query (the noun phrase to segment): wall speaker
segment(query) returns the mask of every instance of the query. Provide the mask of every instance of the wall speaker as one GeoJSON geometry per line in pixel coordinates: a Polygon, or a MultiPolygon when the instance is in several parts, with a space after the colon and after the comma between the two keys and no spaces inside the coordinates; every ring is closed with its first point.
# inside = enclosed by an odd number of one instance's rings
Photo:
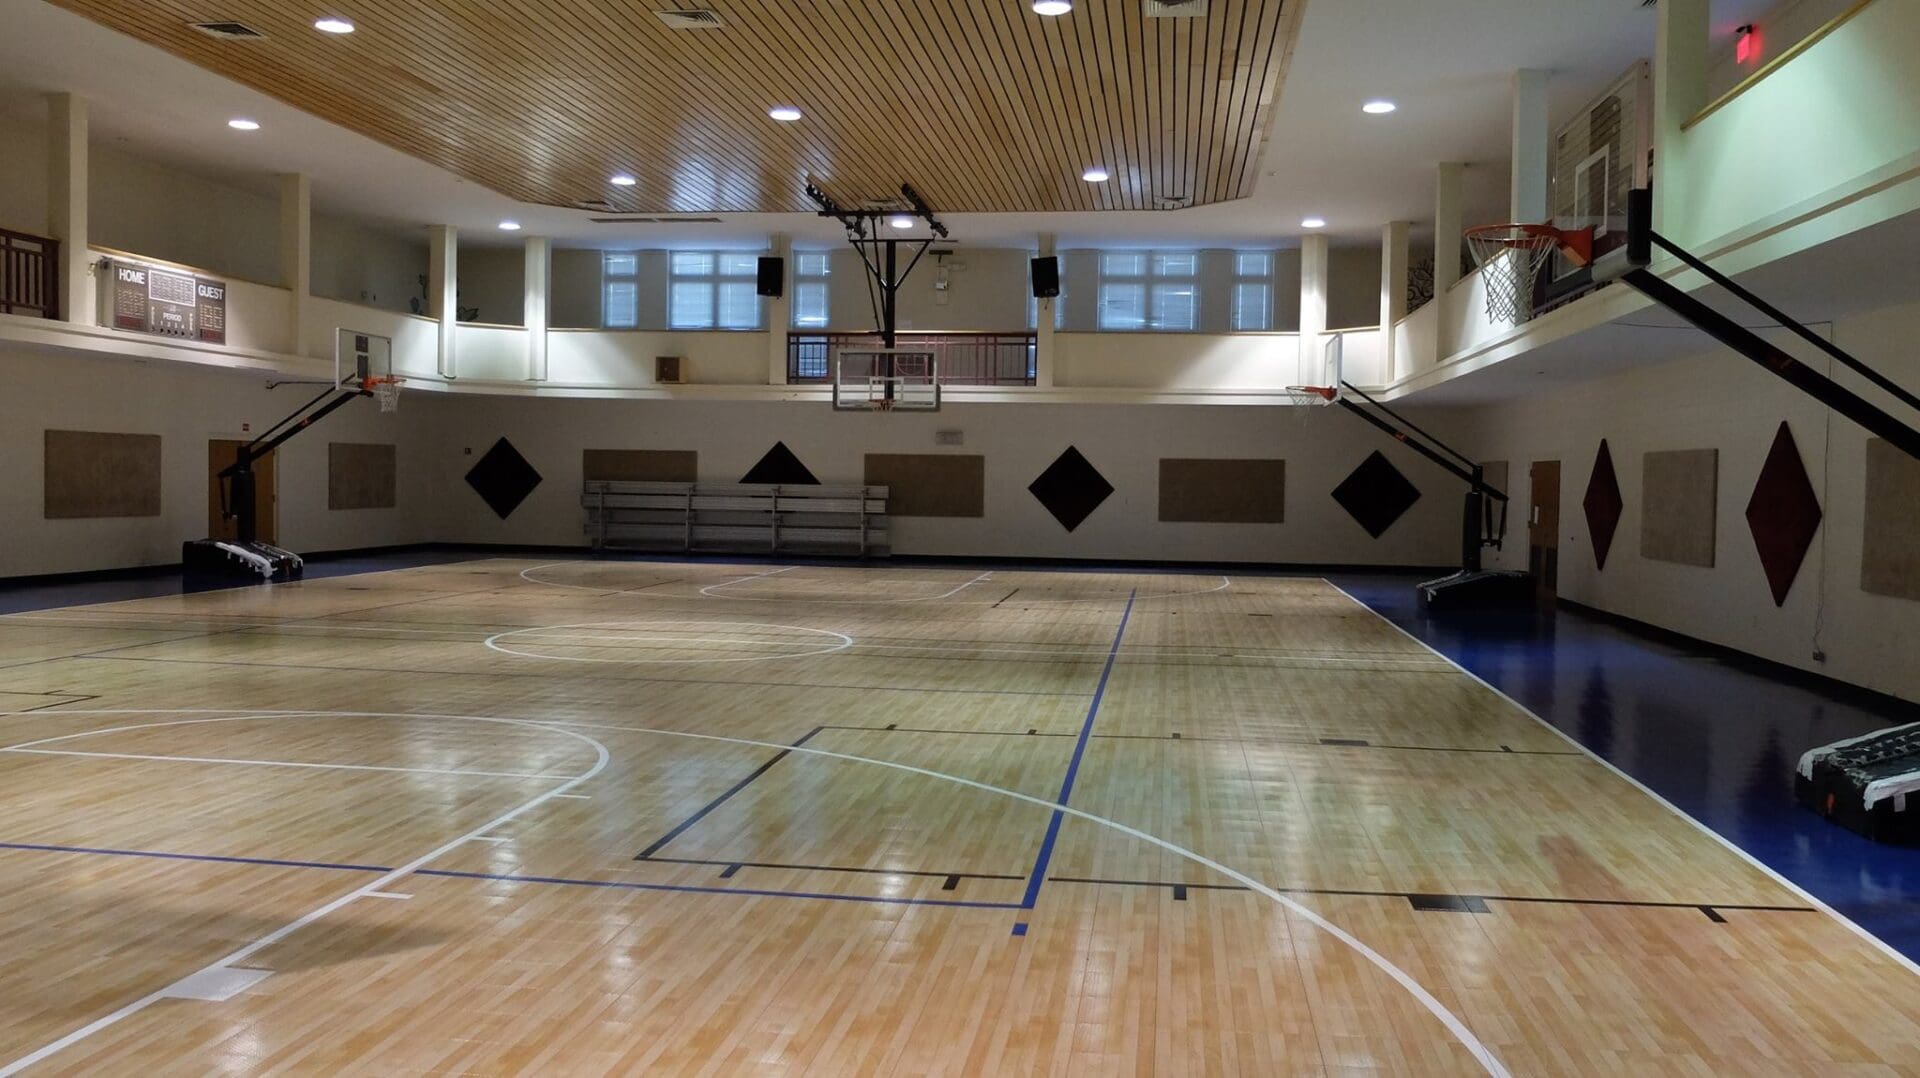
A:
{"type": "Polygon", "coordinates": [[[656,356],[655,382],[659,384],[683,384],[685,379],[684,357],[674,356],[656,356]]]}
{"type": "Polygon", "coordinates": [[[1060,296],[1059,259],[1055,256],[1048,256],[1031,259],[1031,278],[1033,295],[1037,298],[1054,298],[1060,296]]]}
{"type": "Polygon", "coordinates": [[[757,295],[776,298],[784,295],[785,261],[783,257],[763,256],[758,261],[757,295]]]}

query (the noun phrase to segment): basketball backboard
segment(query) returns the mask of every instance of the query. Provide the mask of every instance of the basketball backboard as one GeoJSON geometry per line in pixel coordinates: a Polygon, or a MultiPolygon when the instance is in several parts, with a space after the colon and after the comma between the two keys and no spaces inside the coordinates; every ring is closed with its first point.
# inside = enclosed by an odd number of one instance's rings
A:
{"type": "Polygon", "coordinates": [[[937,353],[923,349],[842,349],[834,355],[833,408],[844,411],[939,411],[941,402],[937,353]]]}

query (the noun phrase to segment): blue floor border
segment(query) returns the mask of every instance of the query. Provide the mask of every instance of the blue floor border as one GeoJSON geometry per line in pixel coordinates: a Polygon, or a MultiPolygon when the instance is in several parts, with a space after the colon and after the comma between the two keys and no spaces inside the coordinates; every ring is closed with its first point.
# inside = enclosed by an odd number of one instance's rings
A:
{"type": "Polygon", "coordinates": [[[1735,661],[1717,648],[1642,632],[1572,608],[1430,613],[1419,607],[1409,575],[1337,574],[1328,579],[1364,604],[1505,694],[1764,864],[1910,958],[1920,962],[1920,849],[1885,846],[1867,840],[1800,809],[1792,797],[1792,769],[1800,753],[1814,746],[1920,717],[1915,706],[1769,670],[1762,663],[1735,661]]]}

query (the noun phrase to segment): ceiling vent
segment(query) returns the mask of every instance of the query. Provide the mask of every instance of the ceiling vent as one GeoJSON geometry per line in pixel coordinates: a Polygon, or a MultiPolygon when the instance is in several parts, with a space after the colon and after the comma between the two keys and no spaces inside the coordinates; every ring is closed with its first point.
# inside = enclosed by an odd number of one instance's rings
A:
{"type": "Polygon", "coordinates": [[[266,34],[242,23],[229,21],[190,23],[193,29],[212,37],[230,40],[253,40],[266,38],[266,34]]]}
{"type": "Polygon", "coordinates": [[[656,16],[672,30],[699,30],[719,28],[724,24],[716,12],[704,9],[690,8],[654,12],[656,16]]]}
{"type": "Polygon", "coordinates": [[[1148,18],[1198,18],[1208,15],[1208,0],[1143,0],[1143,15],[1148,18]]]}
{"type": "Polygon", "coordinates": [[[590,221],[597,224],[625,224],[636,223],[659,224],[699,224],[720,223],[721,219],[713,216],[684,216],[664,217],[640,215],[621,215],[613,216],[591,217],[590,221]]]}
{"type": "Polygon", "coordinates": [[[610,214],[618,212],[616,207],[605,200],[583,200],[574,203],[575,208],[593,212],[610,214]]]}

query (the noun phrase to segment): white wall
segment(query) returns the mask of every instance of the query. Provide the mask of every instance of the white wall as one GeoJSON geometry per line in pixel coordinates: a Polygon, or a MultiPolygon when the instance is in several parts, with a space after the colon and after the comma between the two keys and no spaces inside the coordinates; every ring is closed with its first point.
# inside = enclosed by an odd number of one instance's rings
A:
{"type": "Polygon", "coordinates": [[[979,519],[902,519],[894,522],[893,549],[900,554],[1403,565],[1449,564],[1457,561],[1458,484],[1403,447],[1369,435],[1347,415],[1326,409],[1272,407],[1004,404],[951,405],[940,413],[879,415],[832,412],[824,403],[536,400],[470,397],[452,403],[438,452],[439,537],[447,541],[582,545],[581,451],[586,448],[695,449],[702,480],[736,482],[777,441],[783,441],[825,483],[861,482],[866,452],[967,453],[986,456],[986,517],[979,519]],[[1286,523],[1277,525],[1158,524],[1158,460],[1164,457],[1284,457],[1287,461],[1286,523]],[[1373,541],[1330,497],[1331,490],[1378,447],[1424,492],[1418,504],[1381,539],[1373,541]],[[1077,446],[1117,491],[1075,532],[1067,533],[1026,490],[1029,484],[1069,445],[1077,446]],[[466,471],[502,435],[544,476],[542,484],[510,519],[501,522],[461,480],[466,471]],[[935,449],[935,431],[961,429],[967,442],[960,450],[935,449]]]}
{"type": "Polygon", "coordinates": [[[552,252],[550,322],[553,328],[599,328],[602,323],[601,296],[601,266],[602,252],[598,250],[557,249],[552,252]]]}
{"type": "Polygon", "coordinates": [[[412,238],[372,229],[347,221],[315,214],[312,225],[311,294],[397,312],[408,312],[412,301],[420,298],[424,310],[424,287],[418,279],[428,273],[428,248],[424,232],[412,238]]]}
{"type": "MultiPolygon", "coordinates": [[[[1865,433],[1744,358],[1723,350],[1692,359],[1639,370],[1546,395],[1472,409],[1463,419],[1467,444],[1481,460],[1511,460],[1515,542],[1497,559],[1509,567],[1525,566],[1529,461],[1562,460],[1560,593],[1569,599],[1797,667],[1920,700],[1920,668],[1912,660],[1914,639],[1920,639],[1920,603],[1867,594],[1859,589],[1863,523],[1865,433]],[[1649,451],[1707,448],[1720,451],[1715,567],[1698,569],[1640,557],[1642,456],[1649,451]],[[1826,516],[1784,607],[1775,608],[1743,515],[1752,487],[1781,420],[1789,422],[1826,516]],[[1598,570],[1581,504],[1599,442],[1608,439],[1626,506],[1605,570],[1598,570]],[[1826,662],[1813,659],[1815,648],[1825,650],[1826,662]]],[[[1909,387],[1920,383],[1920,360],[1910,345],[1920,327],[1920,304],[1844,320],[1835,328],[1835,341],[1909,387]]],[[[1836,380],[1873,397],[1857,378],[1842,369],[1836,380]]]]}
{"type": "MultiPolygon", "coordinates": [[[[0,577],[178,563],[181,542],[206,535],[208,523],[208,440],[252,437],[312,396],[313,386],[290,386],[268,391],[263,375],[224,372],[162,361],[143,362],[45,353],[0,344],[0,375],[10,390],[0,396],[0,457],[9,462],[9,482],[0,486],[0,520],[4,520],[6,541],[0,544],[0,577]],[[163,438],[162,513],[156,518],[44,520],[44,431],[49,429],[156,434],[163,438]]],[[[429,420],[425,410],[408,407],[397,415],[381,415],[371,401],[355,401],[277,450],[278,540],[297,552],[420,543],[432,538],[429,420]],[[400,487],[396,509],[330,512],[326,505],[328,443],[332,441],[392,442],[398,445],[400,487]]],[[[409,398],[408,406],[435,403],[409,398]]]]}
{"type": "Polygon", "coordinates": [[[463,308],[478,308],[478,315],[470,321],[496,325],[523,326],[525,309],[524,288],[525,252],[520,246],[480,248],[462,244],[458,253],[458,304],[463,308]]]}
{"type": "MultiPolygon", "coordinates": [[[[948,286],[944,305],[934,285],[944,267],[930,252],[903,284],[898,297],[899,329],[927,331],[1024,331],[1029,327],[1028,306],[1031,294],[1029,260],[1035,252],[1016,249],[960,248],[945,259],[948,286]]],[[[865,284],[867,272],[858,254],[844,246],[833,250],[829,261],[830,332],[861,332],[873,330],[877,324],[865,284]]],[[[901,259],[911,257],[905,248],[901,259]]]]}

